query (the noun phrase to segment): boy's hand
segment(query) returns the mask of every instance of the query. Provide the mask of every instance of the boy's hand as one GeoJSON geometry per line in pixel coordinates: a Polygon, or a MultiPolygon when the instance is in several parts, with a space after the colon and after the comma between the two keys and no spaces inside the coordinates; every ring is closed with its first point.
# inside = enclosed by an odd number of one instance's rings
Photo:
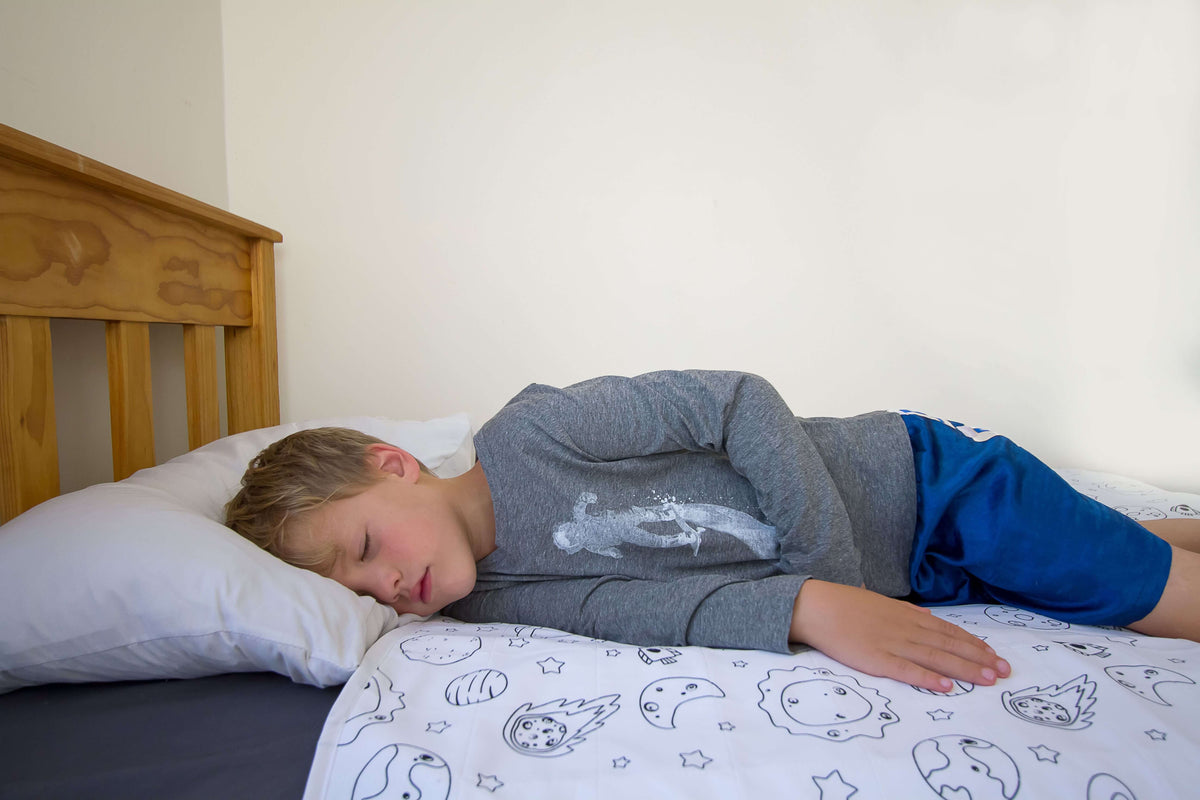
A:
{"type": "Polygon", "coordinates": [[[1010,666],[982,641],[960,628],[933,615],[926,609],[864,589],[809,578],[803,585],[795,602],[790,634],[791,641],[807,644],[846,665],[871,675],[891,678],[936,692],[951,691],[954,679],[989,686],[1010,673],[1010,666]]]}

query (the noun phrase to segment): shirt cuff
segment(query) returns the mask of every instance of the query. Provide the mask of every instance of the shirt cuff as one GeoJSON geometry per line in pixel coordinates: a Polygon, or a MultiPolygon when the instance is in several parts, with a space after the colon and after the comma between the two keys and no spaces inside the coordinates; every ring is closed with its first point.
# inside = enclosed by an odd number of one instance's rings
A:
{"type": "Polygon", "coordinates": [[[790,653],[789,636],[794,605],[801,586],[808,576],[787,574],[756,580],[725,584],[717,588],[700,602],[691,619],[687,632],[687,644],[714,647],[763,650],[784,653],[790,653]]]}

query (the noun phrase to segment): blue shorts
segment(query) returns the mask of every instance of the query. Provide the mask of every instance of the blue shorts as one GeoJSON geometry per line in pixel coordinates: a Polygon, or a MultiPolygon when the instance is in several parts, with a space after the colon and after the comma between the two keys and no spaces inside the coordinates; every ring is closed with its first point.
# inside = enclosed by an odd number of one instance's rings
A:
{"type": "Polygon", "coordinates": [[[902,412],[913,449],[917,483],[917,524],[909,575],[916,601],[923,604],[1002,603],[1040,612],[1060,620],[1085,624],[1127,625],[1148,615],[1162,595],[1171,563],[1171,547],[1131,519],[1076,491],[1053,470],[1005,437],[954,423],[902,412]]]}

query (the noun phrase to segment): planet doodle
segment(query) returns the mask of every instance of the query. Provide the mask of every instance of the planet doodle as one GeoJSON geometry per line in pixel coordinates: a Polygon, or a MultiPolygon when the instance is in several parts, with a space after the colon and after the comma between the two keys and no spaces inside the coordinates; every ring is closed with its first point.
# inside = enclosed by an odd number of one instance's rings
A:
{"type": "Polygon", "coordinates": [[[1072,627],[1068,623],[1021,609],[1009,606],[991,606],[984,610],[987,617],[995,621],[1014,627],[1026,628],[1036,630],[1064,630],[1072,627]]]}
{"type": "Polygon", "coordinates": [[[421,798],[425,800],[445,800],[450,796],[451,772],[447,763],[440,757],[430,751],[409,744],[390,744],[377,752],[364,766],[355,780],[352,793],[352,800],[365,800],[382,797],[409,798],[421,798]]]}
{"type": "Polygon", "coordinates": [[[446,687],[445,698],[451,705],[464,706],[488,701],[502,694],[508,688],[508,679],[503,673],[493,669],[482,669],[456,677],[446,687]]]}
{"type": "Polygon", "coordinates": [[[1008,754],[991,743],[974,737],[958,735],[946,735],[923,740],[914,747],[912,753],[914,761],[925,781],[934,792],[945,800],[1012,800],[1017,794],[1020,784],[1020,776],[1016,764],[1008,754]]]}
{"type": "Polygon", "coordinates": [[[474,655],[482,646],[482,641],[476,636],[421,634],[405,640],[400,645],[400,650],[408,659],[435,665],[444,665],[460,662],[474,655]]]}
{"type": "Polygon", "coordinates": [[[809,735],[830,741],[845,741],[861,735],[873,738],[883,738],[883,727],[899,722],[899,718],[889,707],[890,700],[871,688],[863,686],[853,677],[838,675],[827,669],[798,666],[789,670],[777,669],[768,671],[768,676],[757,684],[762,696],[758,705],[769,717],[774,725],[794,735],[809,735]]]}

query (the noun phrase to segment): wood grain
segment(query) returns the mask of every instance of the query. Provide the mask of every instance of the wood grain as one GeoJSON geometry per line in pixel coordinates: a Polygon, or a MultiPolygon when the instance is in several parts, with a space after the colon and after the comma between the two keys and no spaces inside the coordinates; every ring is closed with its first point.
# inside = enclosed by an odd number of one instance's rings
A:
{"type": "Polygon", "coordinates": [[[218,387],[215,328],[206,326],[185,325],[183,326],[189,450],[216,440],[220,436],[218,387]]]}
{"type": "Polygon", "coordinates": [[[95,187],[109,194],[127,197],[138,205],[168,211],[235,234],[244,239],[265,239],[277,243],[282,241],[282,235],[269,228],[56,145],[0,123],[0,160],[31,165],[49,173],[65,176],[72,185],[95,187]]]}
{"type": "Polygon", "coordinates": [[[59,477],[49,321],[43,318],[0,316],[0,463],[0,524],[30,507],[59,494],[59,477]]]}
{"type": "Polygon", "coordinates": [[[116,321],[106,323],[106,336],[114,480],[122,480],[138,470],[155,464],[149,335],[149,323],[139,322],[116,321]]]}
{"type": "Polygon", "coordinates": [[[227,409],[229,434],[279,424],[278,364],[277,357],[274,265],[273,248],[269,242],[258,240],[252,245],[252,285],[254,302],[253,325],[243,328],[225,328],[227,409]]]}
{"type": "Polygon", "coordinates": [[[111,320],[187,322],[215,325],[250,325],[251,319],[249,242],[233,233],[204,225],[179,214],[145,206],[25,165],[0,162],[0,312],[111,320]]]}

